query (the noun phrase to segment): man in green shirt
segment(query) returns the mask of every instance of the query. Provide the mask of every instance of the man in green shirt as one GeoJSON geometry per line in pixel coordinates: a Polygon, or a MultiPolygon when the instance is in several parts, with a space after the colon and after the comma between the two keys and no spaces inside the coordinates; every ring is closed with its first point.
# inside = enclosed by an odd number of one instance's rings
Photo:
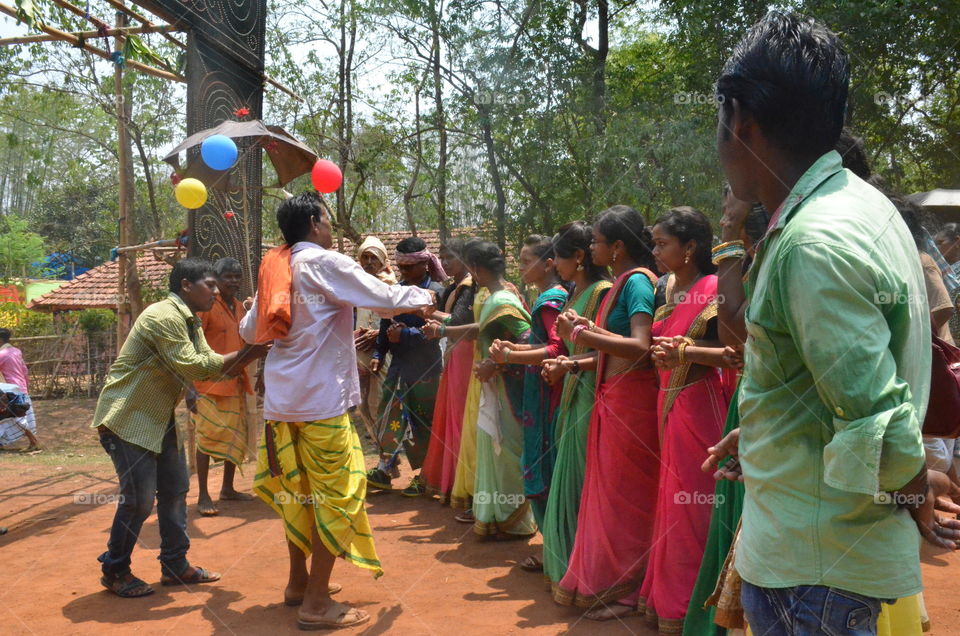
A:
{"type": "Polygon", "coordinates": [[[927,484],[920,428],[930,384],[930,326],[922,273],[909,232],[888,199],[845,168],[833,148],[843,127],[849,80],[848,58],[835,34],[810,19],[773,12],[752,28],[728,61],[717,84],[719,156],[735,196],[742,201],[757,201],[775,213],[749,273],[744,376],[740,388],[740,458],[746,490],[736,568],[744,581],[742,601],[751,629],[758,634],[874,634],[881,602],[921,592],[918,532],[944,547],[955,547],[960,525],[936,518],[927,484]]]}
{"type": "Polygon", "coordinates": [[[190,485],[183,449],[178,439],[173,412],[185,388],[193,381],[216,379],[239,374],[244,365],[265,353],[265,346],[249,346],[229,355],[216,354],[206,343],[197,311],[209,311],[218,292],[212,264],[200,258],[186,258],[175,264],[170,275],[170,296],[148,307],[137,319],[111,369],[97,404],[92,427],[97,428],[101,443],[114,463],[120,486],[120,499],[111,529],[107,550],[98,558],[102,565],[102,584],[120,597],[137,597],[152,593],[154,589],[130,572],[131,555],[143,523],[150,514],[156,497],[160,535],[161,584],[167,585],[218,581],[220,575],[189,564],[186,557],[190,542],[186,532],[186,494],[190,485]]]}

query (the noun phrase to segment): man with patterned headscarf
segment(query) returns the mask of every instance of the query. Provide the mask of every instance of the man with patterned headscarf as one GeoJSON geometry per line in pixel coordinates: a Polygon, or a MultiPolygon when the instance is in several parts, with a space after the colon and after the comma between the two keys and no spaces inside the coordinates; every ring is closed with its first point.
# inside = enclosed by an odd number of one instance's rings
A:
{"type": "MultiPolygon", "coordinates": [[[[425,339],[422,329],[426,321],[419,312],[399,315],[390,320],[382,320],[370,370],[378,372],[388,352],[393,356],[382,393],[377,425],[378,439],[382,453],[380,464],[368,472],[367,478],[369,486],[390,490],[392,477],[399,475],[397,465],[400,451],[404,450],[412,468],[419,471],[425,459],[431,435],[431,423],[442,364],[442,355],[437,341],[425,339]]],[[[431,253],[422,238],[409,237],[396,245],[396,263],[404,285],[412,285],[440,294],[447,276],[437,256],[431,253]]],[[[413,497],[425,494],[425,485],[418,473],[401,494],[413,497]]]]}
{"type": "MultiPolygon", "coordinates": [[[[373,310],[357,307],[354,334],[360,383],[361,401],[357,411],[365,426],[372,443],[377,443],[376,431],[377,409],[382,388],[382,371],[372,372],[371,366],[380,326],[381,317],[373,310]]],[[[362,242],[357,252],[357,259],[362,269],[388,285],[395,285],[397,281],[389,264],[386,248],[382,241],[372,234],[362,242]]]]}

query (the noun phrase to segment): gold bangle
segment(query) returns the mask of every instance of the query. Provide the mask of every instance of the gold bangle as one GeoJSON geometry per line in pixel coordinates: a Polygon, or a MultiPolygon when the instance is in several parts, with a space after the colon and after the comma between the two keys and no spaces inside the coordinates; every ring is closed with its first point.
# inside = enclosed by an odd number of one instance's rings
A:
{"type": "Polygon", "coordinates": [[[685,339],[685,341],[679,344],[678,349],[679,365],[682,366],[685,364],[685,357],[684,353],[687,346],[691,343],[687,341],[690,339],[685,339]]]}
{"type": "Polygon", "coordinates": [[[715,254],[723,250],[731,247],[735,247],[744,248],[745,246],[743,240],[738,239],[722,243],[712,248],[712,253],[715,254]]]}

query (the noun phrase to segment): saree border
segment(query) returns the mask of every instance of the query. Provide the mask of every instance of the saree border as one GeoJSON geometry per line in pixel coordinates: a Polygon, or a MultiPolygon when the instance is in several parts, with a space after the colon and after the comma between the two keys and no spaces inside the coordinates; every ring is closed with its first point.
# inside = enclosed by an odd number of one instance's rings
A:
{"type": "MultiPolygon", "coordinates": [[[[685,363],[674,370],[670,375],[669,385],[663,389],[666,393],[661,413],[661,422],[660,427],[661,437],[667,416],[681,390],[684,386],[689,372],[693,363],[685,363]]],[[[718,309],[716,300],[713,300],[702,310],[692,322],[685,336],[695,340],[701,338],[706,332],[707,325],[710,320],[717,317],[718,309]]]]}

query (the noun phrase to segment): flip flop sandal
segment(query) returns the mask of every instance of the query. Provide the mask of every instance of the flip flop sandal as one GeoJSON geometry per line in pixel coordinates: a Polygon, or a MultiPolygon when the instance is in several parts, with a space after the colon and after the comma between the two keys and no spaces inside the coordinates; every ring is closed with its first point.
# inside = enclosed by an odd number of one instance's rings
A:
{"type": "MultiPolygon", "coordinates": [[[[293,607],[302,605],[303,601],[302,597],[298,599],[288,598],[284,598],[284,604],[287,606],[293,607]]],[[[342,585],[335,583],[330,583],[328,589],[328,594],[332,596],[338,593],[342,590],[342,585]]]]}
{"type": "Polygon", "coordinates": [[[542,561],[538,558],[534,556],[529,556],[520,563],[519,566],[523,570],[531,572],[542,572],[544,568],[542,561]]]}
{"type": "Polygon", "coordinates": [[[220,580],[221,576],[219,573],[208,571],[200,567],[195,567],[194,573],[189,577],[185,578],[181,576],[173,576],[163,575],[161,578],[161,584],[164,586],[169,586],[198,584],[214,582],[220,580]]]}
{"type": "Polygon", "coordinates": [[[220,513],[216,505],[212,503],[208,505],[198,503],[198,510],[201,516],[208,517],[216,516],[220,513]]]}
{"type": "Polygon", "coordinates": [[[119,577],[108,578],[105,574],[100,580],[101,584],[108,590],[114,594],[122,598],[134,598],[146,596],[154,593],[154,589],[144,581],[136,577],[126,582],[121,582],[119,577]]]}
{"type": "Polygon", "coordinates": [[[454,520],[461,523],[475,523],[475,518],[472,512],[472,509],[470,509],[458,514],[454,517],[454,520]]]}
{"type": "Polygon", "coordinates": [[[322,616],[319,620],[306,620],[298,618],[298,628],[303,631],[312,631],[326,629],[337,629],[353,627],[365,623],[370,620],[370,615],[366,614],[359,618],[358,609],[339,603],[330,607],[322,616]],[[347,615],[354,613],[355,618],[351,619],[347,619],[347,615]]]}

